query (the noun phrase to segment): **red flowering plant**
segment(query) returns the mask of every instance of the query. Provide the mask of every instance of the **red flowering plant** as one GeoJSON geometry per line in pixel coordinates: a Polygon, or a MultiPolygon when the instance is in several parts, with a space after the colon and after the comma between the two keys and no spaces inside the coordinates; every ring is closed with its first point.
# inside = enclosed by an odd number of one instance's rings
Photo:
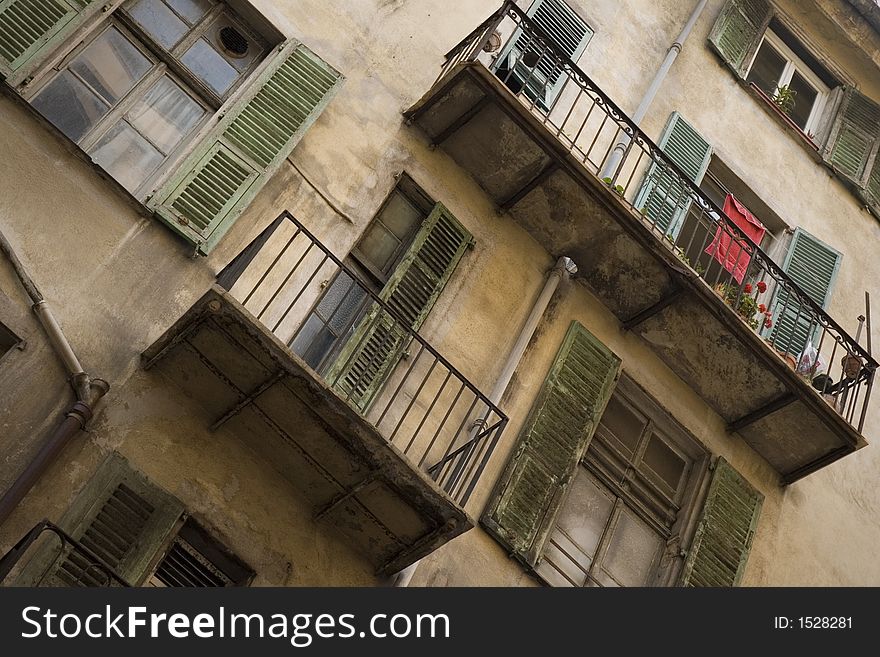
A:
{"type": "MultiPolygon", "coordinates": [[[[746,283],[741,290],[736,284],[720,283],[715,286],[715,290],[725,301],[728,305],[735,309],[740,316],[754,331],[762,327],[770,329],[773,325],[772,312],[768,310],[765,304],[757,302],[756,297],[751,295],[755,288],[750,283],[746,283]]],[[[766,291],[766,284],[762,280],[756,285],[759,293],[766,291]]]]}

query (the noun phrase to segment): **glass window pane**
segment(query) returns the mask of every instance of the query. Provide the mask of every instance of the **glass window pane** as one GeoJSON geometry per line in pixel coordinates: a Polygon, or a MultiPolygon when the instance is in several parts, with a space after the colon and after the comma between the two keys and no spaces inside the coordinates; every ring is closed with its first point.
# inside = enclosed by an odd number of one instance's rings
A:
{"type": "Polygon", "coordinates": [[[358,244],[358,251],[363,254],[369,263],[381,272],[386,272],[392,263],[400,245],[400,241],[380,223],[374,221],[358,244]]]}
{"type": "Polygon", "coordinates": [[[612,511],[613,500],[592,478],[583,467],[580,467],[572,482],[571,490],[565,504],[561,510],[557,522],[557,526],[586,556],[593,556],[612,511]]]}
{"type": "Polygon", "coordinates": [[[359,285],[355,285],[352,279],[344,272],[340,272],[329,289],[325,292],[316,309],[318,314],[332,329],[338,335],[344,334],[350,327],[358,314],[367,295],[366,291],[359,285]]]}
{"type": "Polygon", "coordinates": [[[625,453],[630,455],[635,452],[639,438],[646,424],[645,420],[638,416],[616,396],[613,395],[601,419],[602,426],[611,433],[618,443],[617,447],[625,453]]]}
{"type": "Polygon", "coordinates": [[[602,568],[616,580],[620,585],[628,587],[643,586],[647,583],[660,547],[663,542],[660,536],[653,531],[640,520],[631,515],[628,511],[622,510],[603,561],[602,568]]]}
{"type": "Polygon", "coordinates": [[[774,96],[780,79],[787,61],[765,40],[760,47],[747,78],[747,82],[753,82],[766,93],[770,96],[774,96]]]}
{"type": "Polygon", "coordinates": [[[536,571],[550,586],[559,587],[582,586],[585,582],[590,562],[589,558],[580,553],[560,531],[556,530],[551,535],[546,545],[540,564],[536,567],[536,571]]]}
{"type": "Polygon", "coordinates": [[[190,27],[167,6],[159,0],[138,0],[126,10],[138,24],[164,48],[170,49],[180,41],[183,36],[189,32],[190,27]]]}
{"type": "Polygon", "coordinates": [[[247,70],[262,53],[262,48],[246,35],[244,31],[235,23],[225,16],[220,16],[208,29],[206,36],[213,47],[234,67],[241,72],[247,70]]]}
{"type": "Polygon", "coordinates": [[[213,4],[210,0],[165,0],[167,4],[171,7],[191,25],[195,24],[209,11],[213,4]]]}
{"type": "Polygon", "coordinates": [[[133,191],[164,161],[164,156],[130,126],[125,121],[120,121],[97,143],[91,153],[92,159],[109,173],[129,191],[133,191]]]}
{"type": "Polygon", "coordinates": [[[387,202],[379,217],[383,224],[398,237],[401,241],[414,232],[414,228],[422,222],[423,216],[420,210],[413,206],[406,197],[396,191],[387,202]]]}
{"type": "Polygon", "coordinates": [[[656,434],[652,434],[644,454],[643,461],[673,492],[678,490],[679,484],[686,468],[686,462],[675,452],[656,434]]]}
{"type": "Polygon", "coordinates": [[[62,71],[32,100],[32,104],[43,116],[57,127],[70,139],[77,141],[90,130],[109,111],[109,107],[103,102],[79,80],[67,71],[62,71]]]}
{"type": "Polygon", "coordinates": [[[185,52],[181,59],[190,71],[206,84],[209,88],[220,96],[224,95],[238,78],[239,74],[226,60],[203,39],[199,39],[185,52]]]}
{"type": "Polygon", "coordinates": [[[292,342],[290,344],[291,350],[301,357],[304,357],[309,347],[319,332],[325,325],[317,315],[311,313],[307,318],[292,342]]]}
{"type": "Polygon", "coordinates": [[[134,87],[137,82],[141,80],[152,67],[152,62],[114,27],[105,31],[71,62],[69,69],[80,77],[110,105],[114,105],[134,87]]]}
{"type": "Polygon", "coordinates": [[[168,77],[163,77],[132,107],[127,116],[132,125],[167,155],[195,127],[205,114],[205,110],[182,89],[168,77]]]}
{"type": "Polygon", "coordinates": [[[789,88],[794,95],[794,105],[789,115],[795,123],[803,129],[805,129],[817,97],[817,91],[807,81],[801,74],[795,71],[789,84],[789,88]]]}

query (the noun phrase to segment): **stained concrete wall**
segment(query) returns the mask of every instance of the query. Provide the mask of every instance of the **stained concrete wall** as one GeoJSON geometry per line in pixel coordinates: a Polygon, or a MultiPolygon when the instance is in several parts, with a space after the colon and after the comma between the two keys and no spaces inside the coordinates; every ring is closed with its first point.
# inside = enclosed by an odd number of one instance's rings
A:
{"type": "MultiPolygon", "coordinates": [[[[489,390],[555,258],[492,206],[483,191],[441,151],[430,150],[423,135],[402,123],[401,114],[431,86],[446,51],[498,6],[494,0],[442,3],[431,0],[289,1],[253,3],[286,35],[297,36],[347,77],[343,88],[291,157],[210,257],[196,260],[166,228],[140,213],[117,188],[8,94],[0,97],[0,150],[8,158],[0,178],[0,222],[56,311],[87,370],[114,385],[90,435],[76,440],[0,532],[2,549],[42,516],[57,519],[108,449],[116,449],[192,508],[194,513],[258,571],[258,584],[376,584],[366,565],[327,529],[314,525],[295,492],[229,436],[208,434],[197,410],[177,398],[174,386],[140,371],[138,356],[209,287],[214,275],[282,209],[289,209],[340,256],[348,251],[392,188],[394,174],[405,169],[432,197],[444,203],[474,235],[477,247],[466,255],[422,331],[445,356],[484,391],[489,390]]],[[[531,344],[501,407],[512,417],[508,431],[467,510],[478,517],[571,320],[578,319],[622,357],[624,369],[715,454],[723,455],[767,496],[745,579],[745,584],[878,584],[880,567],[866,557],[880,538],[880,497],[872,484],[880,463],[870,447],[789,488],[781,489],[772,470],[738,438],[728,435],[722,421],[636,337],[623,332],[614,317],[582,286],[568,282],[557,292],[551,312],[531,344]]],[[[724,161],[778,213],[846,253],[830,311],[851,331],[862,308],[863,288],[880,273],[866,245],[878,239],[878,225],[737,83],[706,46],[706,37],[724,2],[711,0],[643,125],[656,138],[671,111],[680,110],[711,141],[724,161]]],[[[29,333],[28,347],[0,361],[0,486],[13,481],[72,397],[9,269],[1,265],[0,289],[19,312],[12,320],[29,333]]],[[[626,111],[632,111],[691,9],[690,3],[579,1],[596,33],[581,64],[626,111]]],[[[420,565],[414,584],[527,585],[534,580],[479,528],[438,550],[420,565]]],[[[880,78],[868,57],[843,38],[828,17],[842,2],[819,0],[820,10],[800,11],[805,3],[783,3],[837,62],[878,98],[880,78]]],[[[876,437],[880,411],[869,414],[867,440],[876,437]]],[[[865,32],[862,47],[876,47],[876,35],[865,32]]]]}

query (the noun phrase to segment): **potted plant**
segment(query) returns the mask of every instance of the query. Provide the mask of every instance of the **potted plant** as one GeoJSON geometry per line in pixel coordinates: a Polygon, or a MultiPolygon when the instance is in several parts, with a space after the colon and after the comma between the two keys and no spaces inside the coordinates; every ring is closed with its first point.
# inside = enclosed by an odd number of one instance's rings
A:
{"type": "MultiPolygon", "coordinates": [[[[751,283],[746,283],[741,289],[736,285],[722,282],[717,284],[714,289],[730,307],[734,309],[737,313],[753,330],[758,331],[761,327],[769,329],[773,326],[772,312],[762,303],[758,303],[756,296],[752,296],[754,288],[751,283]]],[[[756,285],[759,293],[766,291],[766,283],[761,281],[756,285]]]]}

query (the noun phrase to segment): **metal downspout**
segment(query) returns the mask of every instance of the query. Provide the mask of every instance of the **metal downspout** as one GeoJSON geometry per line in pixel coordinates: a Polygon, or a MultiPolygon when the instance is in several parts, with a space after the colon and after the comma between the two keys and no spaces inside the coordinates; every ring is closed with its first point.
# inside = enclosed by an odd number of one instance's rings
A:
{"type": "MultiPolygon", "coordinates": [[[[548,272],[547,279],[528,316],[497,380],[489,396],[489,400],[494,404],[498,404],[506,391],[527,347],[547,309],[554,293],[562,279],[568,275],[573,265],[572,261],[566,257],[560,257],[553,268],[548,272]]],[[[395,575],[394,587],[407,587],[421,561],[417,561],[395,575]]],[[[487,410],[482,420],[477,420],[469,438],[473,438],[486,422],[487,410]]]]}
{"type": "Polygon", "coordinates": [[[0,526],[7,518],[57,457],[67,442],[86,426],[98,401],[109,391],[109,384],[101,378],[91,378],[84,370],[49,306],[17,256],[4,234],[0,230],[0,250],[10,262],[17,276],[32,302],[32,308],[69,376],[69,381],[78,399],[65,413],[64,419],[20,475],[0,499],[0,526]]]}
{"type": "MultiPolygon", "coordinates": [[[[681,32],[669,48],[663,62],[654,77],[649,87],[631,118],[636,125],[640,124],[654,99],[673,64],[707,4],[708,0],[700,0],[681,32]]],[[[613,177],[631,140],[630,135],[623,135],[615,145],[598,177],[603,178],[613,177]]]]}

